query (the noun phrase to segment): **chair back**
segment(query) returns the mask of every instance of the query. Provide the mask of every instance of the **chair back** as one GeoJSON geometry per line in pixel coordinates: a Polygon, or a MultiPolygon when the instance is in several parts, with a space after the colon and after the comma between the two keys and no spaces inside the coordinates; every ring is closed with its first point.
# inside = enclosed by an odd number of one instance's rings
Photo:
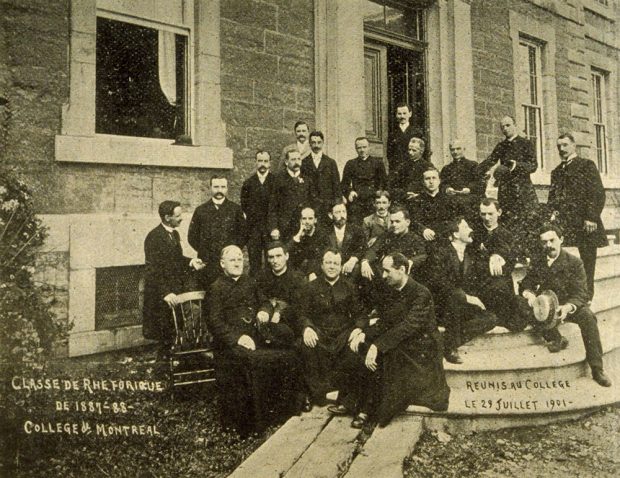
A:
{"type": "Polygon", "coordinates": [[[206,325],[206,321],[203,317],[203,303],[205,296],[205,291],[194,291],[177,295],[178,303],[176,306],[171,306],[172,315],[175,332],[174,347],[178,349],[191,349],[198,346],[210,344],[210,337],[206,325]]]}

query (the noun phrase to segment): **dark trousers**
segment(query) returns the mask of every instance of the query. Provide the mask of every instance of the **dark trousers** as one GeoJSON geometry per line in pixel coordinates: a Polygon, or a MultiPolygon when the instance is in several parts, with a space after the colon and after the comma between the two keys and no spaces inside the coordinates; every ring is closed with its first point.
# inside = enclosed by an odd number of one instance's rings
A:
{"type": "Polygon", "coordinates": [[[247,246],[249,261],[249,275],[253,277],[263,268],[263,260],[265,257],[265,250],[268,240],[266,235],[259,231],[251,231],[247,246]]]}
{"type": "Polygon", "coordinates": [[[467,303],[465,295],[462,291],[458,291],[444,298],[440,322],[445,328],[444,341],[446,353],[456,349],[461,345],[468,342],[477,336],[485,333],[494,328],[497,323],[497,318],[493,312],[481,309],[477,306],[467,303]]]}
{"type": "Polygon", "coordinates": [[[532,325],[535,321],[530,308],[526,299],[515,294],[513,286],[512,277],[508,275],[504,276],[489,277],[482,288],[479,297],[485,305],[487,309],[495,314],[497,318],[497,325],[504,327],[512,332],[518,332],[524,330],[527,325],[532,325]]]}
{"type": "Polygon", "coordinates": [[[592,300],[594,292],[594,280],[596,263],[597,255],[597,250],[596,246],[589,244],[579,245],[578,249],[580,257],[584,265],[586,275],[588,291],[590,300],[592,300]]]}
{"type": "Polygon", "coordinates": [[[336,349],[324,346],[319,338],[319,342],[313,349],[307,346],[302,342],[300,348],[300,352],[303,364],[304,374],[307,389],[314,404],[322,406],[326,403],[326,394],[332,391],[336,390],[338,379],[348,348],[344,347],[336,349]]]}
{"type": "MultiPolygon", "coordinates": [[[[602,370],[603,366],[602,357],[602,346],[596,317],[587,305],[577,310],[574,314],[569,314],[565,320],[568,322],[576,323],[580,329],[586,353],[586,360],[592,369],[602,370]]],[[[543,332],[543,336],[546,340],[559,342],[561,335],[556,326],[556,328],[543,332]]]]}
{"type": "Polygon", "coordinates": [[[363,413],[370,415],[374,412],[377,407],[380,400],[380,396],[382,379],[382,369],[380,365],[374,373],[365,366],[365,359],[369,346],[365,342],[360,345],[357,353],[351,351],[347,346],[347,351],[343,354],[341,372],[338,377],[338,403],[343,405],[354,414],[363,413]]]}

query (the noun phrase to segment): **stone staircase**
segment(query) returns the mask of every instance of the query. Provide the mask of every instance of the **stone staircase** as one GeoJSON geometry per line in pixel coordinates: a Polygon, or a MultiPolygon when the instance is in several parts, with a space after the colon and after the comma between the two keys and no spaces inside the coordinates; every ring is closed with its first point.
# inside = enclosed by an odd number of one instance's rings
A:
{"type": "MultiPolygon", "coordinates": [[[[528,331],[513,333],[499,327],[459,348],[465,363],[458,365],[443,362],[451,390],[449,411],[439,413],[413,406],[383,429],[375,429],[369,437],[350,427],[350,417],[331,417],[325,408],[315,408],[311,413],[292,418],[232,473],[231,477],[323,477],[327,478],[346,477],[402,477],[402,460],[409,456],[424,429],[453,433],[468,433],[474,431],[544,424],[583,416],[602,406],[620,402],[620,246],[611,246],[599,250],[594,300],[591,307],[597,317],[603,346],[605,371],[614,383],[610,388],[601,387],[592,380],[588,366],[584,361],[585,353],[578,325],[568,323],[560,326],[561,332],[569,341],[569,348],[556,354],[549,353],[545,345],[528,331]]],[[[335,398],[335,393],[327,396],[335,398]]]]}

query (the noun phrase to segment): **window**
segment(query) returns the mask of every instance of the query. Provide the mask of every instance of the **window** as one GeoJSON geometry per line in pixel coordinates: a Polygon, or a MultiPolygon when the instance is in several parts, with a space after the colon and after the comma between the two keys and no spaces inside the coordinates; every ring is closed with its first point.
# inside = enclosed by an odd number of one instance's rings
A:
{"type": "Polygon", "coordinates": [[[180,135],[189,134],[187,113],[188,57],[188,32],[180,28],[163,26],[140,20],[140,24],[127,22],[122,16],[107,17],[98,16],[96,28],[96,98],[95,133],[141,137],[175,139],[180,135]]]}
{"type": "Polygon", "coordinates": [[[144,266],[122,266],[118,267],[104,267],[96,269],[95,286],[95,330],[104,330],[133,325],[140,325],[142,321],[142,316],[144,273],[144,266]]]}
{"type": "Polygon", "coordinates": [[[607,123],[606,85],[607,73],[600,70],[593,70],[591,74],[592,86],[593,119],[594,127],[595,151],[598,168],[601,174],[607,174],[608,170],[607,123]]]}
{"type": "Polygon", "coordinates": [[[518,75],[516,83],[516,91],[517,103],[522,109],[524,121],[523,129],[526,135],[534,144],[538,163],[541,169],[544,165],[543,150],[543,133],[542,120],[543,116],[542,107],[542,77],[541,48],[540,44],[522,38],[519,42],[518,49],[518,56],[516,63],[516,67],[518,75]]]}
{"type": "MultiPolygon", "coordinates": [[[[363,6],[364,28],[369,31],[375,31],[397,37],[410,40],[412,39],[422,41],[424,40],[423,17],[423,10],[419,10],[395,1],[379,0],[365,0],[363,6]]],[[[418,4],[418,9],[426,6],[426,2],[413,2],[418,4]]]]}

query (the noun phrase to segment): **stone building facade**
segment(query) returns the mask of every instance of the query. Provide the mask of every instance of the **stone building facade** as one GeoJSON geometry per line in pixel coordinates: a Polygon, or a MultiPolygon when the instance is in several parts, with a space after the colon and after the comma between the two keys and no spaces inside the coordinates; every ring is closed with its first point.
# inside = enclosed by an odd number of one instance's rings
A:
{"type": "MultiPolygon", "coordinates": [[[[538,145],[541,168],[533,176],[544,201],[550,171],[558,162],[555,146],[558,131],[575,130],[581,153],[595,160],[603,173],[609,199],[603,220],[610,231],[620,228],[620,81],[618,69],[620,54],[620,3],[616,0],[408,0],[397,1],[319,0],[3,0],[0,16],[0,140],[4,157],[19,161],[35,186],[37,206],[51,232],[38,266],[38,279],[51,287],[54,311],[74,324],[65,354],[78,355],[140,344],[140,280],[144,235],[158,223],[156,208],[163,199],[180,199],[187,214],[208,197],[208,178],[217,171],[230,179],[232,199],[237,199],[241,181],[252,172],[254,151],[264,147],[277,157],[283,146],[293,141],[292,124],[300,118],[326,133],[326,151],[342,166],[354,156],[353,139],[366,133],[376,154],[384,154],[396,98],[414,103],[416,120],[426,133],[434,164],[441,166],[449,160],[448,142],[458,136],[466,145],[468,157],[482,161],[500,139],[498,120],[510,113],[538,145]],[[151,110],[163,112],[133,121],[132,111],[120,111],[114,98],[129,94],[110,71],[150,63],[149,54],[138,58],[128,45],[153,44],[161,97],[151,110]],[[130,39],[120,46],[113,43],[119,31],[130,39]],[[164,56],[172,61],[173,68],[161,70],[164,56]],[[103,118],[126,118],[110,126],[103,118]]],[[[125,88],[144,79],[125,77],[125,88]]]]}

